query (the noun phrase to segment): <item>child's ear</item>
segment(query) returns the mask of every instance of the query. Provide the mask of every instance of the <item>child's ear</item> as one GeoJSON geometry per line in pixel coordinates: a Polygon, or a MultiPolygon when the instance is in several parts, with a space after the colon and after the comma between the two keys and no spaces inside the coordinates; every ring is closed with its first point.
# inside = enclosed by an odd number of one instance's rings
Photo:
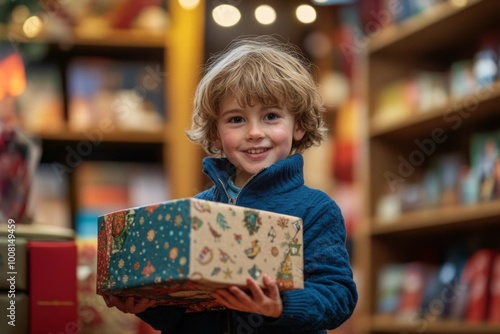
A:
{"type": "Polygon", "coordinates": [[[303,138],[305,134],[305,131],[297,122],[294,127],[293,137],[294,141],[298,142],[299,141],[303,138]]]}

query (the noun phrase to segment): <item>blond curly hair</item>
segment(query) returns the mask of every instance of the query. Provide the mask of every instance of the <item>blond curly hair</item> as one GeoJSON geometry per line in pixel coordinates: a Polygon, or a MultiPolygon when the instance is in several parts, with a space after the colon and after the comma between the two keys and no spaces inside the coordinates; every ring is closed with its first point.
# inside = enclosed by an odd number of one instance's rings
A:
{"type": "Polygon", "coordinates": [[[318,89],[311,72],[312,65],[304,56],[297,47],[274,36],[244,37],[233,41],[226,50],[211,57],[207,63],[204,75],[198,85],[195,96],[191,130],[186,132],[190,140],[201,145],[208,154],[214,156],[223,156],[223,152],[215,147],[214,143],[217,138],[217,122],[219,114],[219,104],[227,97],[234,97],[243,106],[259,103],[265,106],[286,106],[287,110],[293,115],[296,122],[306,133],[301,140],[292,144],[292,152],[300,153],[314,145],[319,145],[325,137],[327,131],[322,115],[324,108],[318,89]]]}

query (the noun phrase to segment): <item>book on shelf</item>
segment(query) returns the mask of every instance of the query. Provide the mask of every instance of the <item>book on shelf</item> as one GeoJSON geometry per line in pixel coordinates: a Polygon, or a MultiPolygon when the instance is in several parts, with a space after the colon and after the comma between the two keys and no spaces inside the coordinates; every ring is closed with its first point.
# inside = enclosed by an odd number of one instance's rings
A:
{"type": "Polygon", "coordinates": [[[165,109],[165,84],[166,76],[161,62],[120,61],[102,58],[82,58],[74,58],[69,65],[67,73],[69,107],[68,114],[69,127],[74,131],[84,130],[97,126],[104,120],[110,120],[114,129],[121,130],[150,131],[155,132],[161,131],[166,118],[165,109]]]}
{"type": "Polygon", "coordinates": [[[78,306],[77,293],[77,249],[74,241],[28,241],[29,263],[30,333],[45,333],[76,332],[78,328],[78,317],[77,310],[78,306]]]}
{"type": "Polygon", "coordinates": [[[405,103],[409,105],[411,109],[419,113],[423,113],[438,108],[444,107],[448,100],[448,82],[447,73],[435,70],[434,71],[428,70],[417,70],[408,79],[408,85],[411,87],[410,94],[406,99],[405,103]]]}
{"type": "Polygon", "coordinates": [[[162,32],[167,28],[169,20],[168,15],[167,6],[165,2],[160,0],[136,0],[114,1],[106,1],[95,6],[90,0],[84,0],[77,3],[67,2],[62,2],[57,6],[64,9],[66,14],[70,17],[71,21],[75,23],[79,29],[90,28],[90,32],[85,32],[88,34],[92,33],[97,34],[107,30],[114,29],[126,30],[127,29],[143,29],[157,33],[162,32]]]}
{"type": "Polygon", "coordinates": [[[163,171],[160,165],[152,164],[120,163],[107,162],[105,163],[86,163],[82,164],[83,169],[78,171],[79,175],[78,202],[82,207],[106,207],[106,210],[117,208],[121,209],[128,206],[139,206],[154,202],[158,202],[166,199],[169,195],[163,171]],[[79,174],[82,170],[84,174],[79,174]]]}
{"type": "Polygon", "coordinates": [[[481,323],[487,320],[489,311],[488,309],[489,305],[491,277],[491,273],[493,262],[496,252],[491,249],[479,249],[468,258],[463,273],[464,282],[469,286],[467,304],[465,312],[465,321],[473,323],[481,323]]]}
{"type": "Polygon", "coordinates": [[[452,247],[446,250],[443,261],[439,266],[436,278],[438,283],[434,294],[431,299],[426,302],[425,306],[428,311],[436,313],[436,305],[440,305],[439,311],[438,315],[442,318],[446,318],[458,320],[462,320],[464,317],[465,308],[467,304],[469,285],[463,280],[463,272],[467,259],[467,250],[461,245],[456,247],[452,247]]]}
{"type": "Polygon", "coordinates": [[[76,226],[76,241],[78,248],[78,295],[80,306],[79,316],[82,331],[111,332],[132,334],[137,332],[140,322],[137,317],[123,313],[114,308],[108,308],[101,296],[96,295],[97,259],[97,217],[107,212],[165,200],[169,195],[162,167],[158,164],[147,164],[112,162],[84,162],[75,171],[77,207],[76,226]]]}
{"type": "Polygon", "coordinates": [[[450,69],[450,81],[449,85],[450,97],[454,99],[458,99],[467,95],[474,91],[475,85],[475,80],[473,68],[473,63],[471,59],[462,59],[456,61],[451,64],[450,69]]]}
{"type": "Polygon", "coordinates": [[[421,175],[417,176],[414,181],[397,184],[394,193],[383,195],[377,200],[377,217],[382,221],[390,221],[400,216],[401,213],[429,209],[439,209],[449,207],[456,207],[500,200],[500,130],[474,133],[470,135],[470,151],[468,157],[462,152],[457,151],[442,153],[438,153],[422,171],[421,175]]]}
{"type": "Polygon", "coordinates": [[[383,314],[393,314],[397,312],[400,302],[400,295],[403,287],[403,283],[405,265],[401,264],[388,264],[381,268],[378,275],[378,285],[377,289],[378,293],[377,306],[377,312],[383,314]]]}
{"type": "Polygon", "coordinates": [[[411,99],[416,95],[413,91],[414,87],[405,79],[402,79],[395,81],[388,84],[382,88],[377,96],[377,100],[373,116],[372,117],[372,124],[376,126],[384,126],[395,123],[408,118],[412,113],[413,111],[411,99]]]}
{"type": "Polygon", "coordinates": [[[486,87],[493,84],[496,80],[500,79],[500,44],[499,40],[500,36],[500,31],[491,30],[485,32],[479,39],[479,46],[473,58],[473,70],[476,87],[479,88],[486,87]]]}
{"type": "Polygon", "coordinates": [[[489,292],[490,304],[488,318],[489,323],[497,325],[500,325],[500,252],[497,252],[494,257],[492,265],[492,272],[491,283],[489,288],[489,292]]]}
{"type": "Polygon", "coordinates": [[[397,317],[404,316],[416,317],[422,319],[444,319],[475,324],[483,323],[500,324],[498,309],[500,305],[499,291],[500,253],[499,249],[479,248],[471,252],[467,252],[464,246],[446,250],[443,263],[438,264],[415,261],[416,262],[386,264],[379,271],[378,278],[377,313],[382,314],[390,314],[397,317]]]}
{"type": "Polygon", "coordinates": [[[496,200],[500,199],[500,131],[493,132],[489,132],[479,133],[472,135],[470,144],[471,148],[471,154],[470,158],[472,171],[477,179],[478,195],[478,201],[483,201],[496,200]]]}
{"type": "Polygon", "coordinates": [[[38,224],[56,226],[70,228],[72,227],[71,213],[69,199],[69,187],[67,174],[57,174],[54,170],[51,164],[43,163],[38,165],[33,177],[29,198],[28,211],[31,218],[32,224],[38,224]]]}
{"type": "Polygon", "coordinates": [[[62,77],[55,64],[45,63],[38,63],[36,64],[29,64],[26,68],[26,88],[22,94],[17,99],[19,113],[22,124],[26,130],[35,132],[46,131],[56,132],[64,128],[65,123],[64,116],[62,77]]]}
{"type": "Polygon", "coordinates": [[[402,277],[403,281],[397,309],[397,313],[401,315],[411,315],[418,314],[421,309],[421,303],[423,299],[426,285],[436,271],[436,267],[416,260],[415,262],[409,263],[404,266],[402,277]]]}
{"type": "Polygon", "coordinates": [[[83,162],[75,171],[76,193],[76,227],[77,235],[81,229],[91,228],[97,231],[97,217],[107,212],[117,211],[125,208],[144,205],[149,203],[160,202],[169,198],[168,186],[161,164],[146,163],[142,164],[119,162],[83,162]]]}

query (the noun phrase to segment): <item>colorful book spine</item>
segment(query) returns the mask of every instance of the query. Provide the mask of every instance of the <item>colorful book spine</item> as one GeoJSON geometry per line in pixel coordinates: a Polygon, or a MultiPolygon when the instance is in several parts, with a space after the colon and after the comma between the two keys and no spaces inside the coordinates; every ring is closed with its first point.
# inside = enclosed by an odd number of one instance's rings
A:
{"type": "Polygon", "coordinates": [[[490,300],[488,320],[490,324],[500,325],[500,252],[497,252],[494,258],[492,266],[492,274],[489,291],[490,295],[490,300]]]}
{"type": "Polygon", "coordinates": [[[488,312],[489,290],[492,265],[495,251],[490,249],[479,249],[473,254],[468,259],[463,272],[466,283],[469,285],[469,292],[467,306],[465,314],[465,321],[472,323],[480,323],[486,321],[488,312]]]}
{"type": "Polygon", "coordinates": [[[29,284],[30,308],[30,334],[37,334],[78,332],[77,295],[77,248],[75,242],[69,241],[52,242],[48,241],[29,241],[28,246],[30,279],[29,284]]]}

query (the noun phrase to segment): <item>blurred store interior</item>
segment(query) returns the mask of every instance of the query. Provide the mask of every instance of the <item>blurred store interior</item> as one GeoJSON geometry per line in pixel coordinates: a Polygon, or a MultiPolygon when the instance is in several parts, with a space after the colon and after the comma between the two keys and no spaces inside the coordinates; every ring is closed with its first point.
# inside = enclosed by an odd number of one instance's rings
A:
{"type": "MultiPolygon", "coordinates": [[[[42,326],[46,332],[157,334],[135,316],[107,308],[101,296],[96,295],[98,240],[97,218],[105,213],[194,195],[211,185],[202,172],[201,160],[205,154],[184,135],[190,124],[194,92],[208,58],[224,49],[233,39],[244,36],[275,35],[297,45],[309,59],[325,105],[329,136],[323,144],[304,153],[306,184],[329,194],[341,207],[347,229],[347,244],[360,298],[352,318],[329,334],[446,333],[500,333],[500,77],[500,1],[488,0],[214,0],[80,0],[0,0],[0,244],[0,277],[9,271],[9,238],[16,240],[16,330],[4,318],[0,324],[1,333],[35,333],[42,326]],[[42,321],[51,312],[36,305],[37,291],[50,291],[50,285],[72,301],[61,314],[66,329],[57,329],[58,321],[42,321]],[[28,244],[33,241],[54,242],[54,253],[39,253],[45,264],[32,263],[28,244]],[[59,279],[74,272],[74,282],[59,279]]],[[[9,318],[9,282],[0,281],[0,304],[9,318]]]]}

